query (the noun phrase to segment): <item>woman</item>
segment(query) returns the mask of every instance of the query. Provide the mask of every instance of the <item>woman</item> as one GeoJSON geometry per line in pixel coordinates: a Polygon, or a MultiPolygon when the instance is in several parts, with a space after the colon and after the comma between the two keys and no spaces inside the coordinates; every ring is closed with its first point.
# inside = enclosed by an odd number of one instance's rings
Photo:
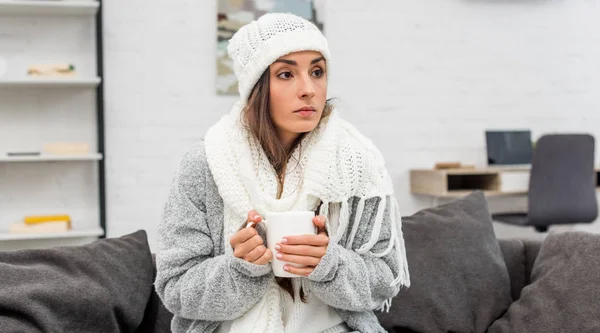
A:
{"type": "Polygon", "coordinates": [[[175,314],[172,326],[174,332],[301,332],[305,333],[384,332],[372,310],[388,308],[391,300],[401,288],[410,286],[399,215],[391,181],[379,151],[351,125],[339,118],[338,113],[327,100],[327,80],[330,57],[326,39],[311,22],[290,14],[267,14],[241,28],[232,38],[228,48],[239,83],[240,100],[233,109],[207,132],[204,142],[193,147],[184,157],[178,169],[159,230],[156,288],[166,307],[175,314]],[[318,213],[313,222],[319,230],[318,235],[287,237],[277,244],[277,254],[266,248],[264,223],[260,223],[266,211],[312,210],[318,213]],[[275,278],[269,263],[275,256],[283,261],[305,265],[303,269],[286,265],[286,269],[299,278],[275,278]]]}

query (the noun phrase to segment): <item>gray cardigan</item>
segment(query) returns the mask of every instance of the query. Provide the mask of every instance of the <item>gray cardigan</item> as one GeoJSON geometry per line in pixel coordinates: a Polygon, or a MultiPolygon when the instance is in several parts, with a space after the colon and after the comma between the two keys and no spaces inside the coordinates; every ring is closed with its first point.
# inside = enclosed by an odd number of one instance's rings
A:
{"type": "MultiPolygon", "coordinates": [[[[270,265],[256,265],[230,255],[225,255],[223,236],[223,203],[207,163],[203,143],[197,143],[185,154],[177,170],[159,229],[159,249],[157,253],[157,275],[155,283],[156,289],[166,308],[174,314],[172,329],[174,333],[190,332],[197,333],[214,332],[221,322],[240,317],[262,298],[270,281],[274,278],[270,265]]],[[[371,333],[386,332],[380,325],[373,311],[387,299],[397,295],[401,286],[389,286],[399,271],[395,250],[380,258],[369,253],[361,255],[338,244],[331,242],[325,255],[306,281],[311,292],[325,303],[335,308],[349,327],[357,331],[371,333]]],[[[356,249],[369,240],[379,198],[373,198],[366,201],[360,224],[352,248],[356,249]]],[[[371,251],[380,252],[387,247],[391,233],[390,222],[384,220],[379,240],[371,251]]],[[[352,209],[351,223],[354,219],[358,198],[350,198],[349,202],[352,209]]],[[[339,243],[345,244],[349,235],[345,235],[339,243]]],[[[265,230],[259,230],[263,237],[265,230]]]]}

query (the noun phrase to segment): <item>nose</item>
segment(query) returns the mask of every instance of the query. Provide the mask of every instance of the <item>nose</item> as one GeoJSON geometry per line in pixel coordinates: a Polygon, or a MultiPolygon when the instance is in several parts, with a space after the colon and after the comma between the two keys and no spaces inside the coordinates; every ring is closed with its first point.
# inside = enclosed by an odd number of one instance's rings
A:
{"type": "Polygon", "coordinates": [[[299,97],[302,99],[308,99],[314,97],[315,93],[315,88],[310,76],[306,75],[304,75],[299,81],[299,97]]]}

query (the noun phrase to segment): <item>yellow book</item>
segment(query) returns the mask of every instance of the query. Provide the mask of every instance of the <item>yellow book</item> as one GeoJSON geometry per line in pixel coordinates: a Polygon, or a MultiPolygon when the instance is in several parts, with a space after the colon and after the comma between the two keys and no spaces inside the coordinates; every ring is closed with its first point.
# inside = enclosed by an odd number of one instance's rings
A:
{"type": "Polygon", "coordinates": [[[57,215],[59,214],[55,215],[43,215],[29,216],[25,216],[24,221],[25,224],[33,224],[49,222],[58,222],[65,221],[70,222],[71,220],[70,216],[65,214],[57,215]]]}

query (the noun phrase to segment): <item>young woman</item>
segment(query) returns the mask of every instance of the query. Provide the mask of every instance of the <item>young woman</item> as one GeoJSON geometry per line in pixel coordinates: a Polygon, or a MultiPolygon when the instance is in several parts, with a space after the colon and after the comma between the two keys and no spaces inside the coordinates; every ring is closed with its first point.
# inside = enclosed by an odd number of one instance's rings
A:
{"type": "Polygon", "coordinates": [[[204,142],[196,145],[185,155],[178,169],[159,230],[156,288],[167,309],[175,314],[172,326],[173,332],[310,333],[367,332],[384,332],[372,310],[386,309],[402,287],[409,287],[409,277],[398,209],[391,181],[379,151],[351,125],[340,118],[342,111],[334,108],[327,100],[328,69],[331,61],[326,39],[311,22],[290,14],[267,14],[241,28],[232,38],[228,48],[239,83],[240,100],[233,109],[207,132],[204,142]],[[319,230],[318,235],[287,237],[277,243],[275,254],[266,248],[264,223],[260,223],[266,211],[312,210],[318,215],[312,220],[319,230]],[[276,258],[306,266],[300,269],[286,264],[286,269],[298,278],[275,278],[269,263],[276,258]]]}

